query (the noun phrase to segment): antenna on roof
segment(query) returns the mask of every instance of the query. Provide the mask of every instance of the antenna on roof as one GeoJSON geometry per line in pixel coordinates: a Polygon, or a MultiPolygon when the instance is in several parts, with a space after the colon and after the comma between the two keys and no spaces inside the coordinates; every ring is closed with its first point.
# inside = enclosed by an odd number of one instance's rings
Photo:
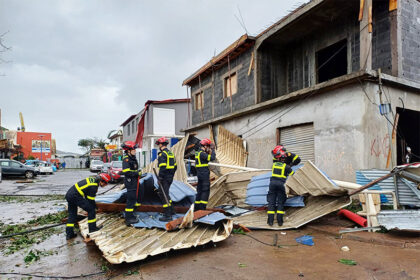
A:
{"type": "Polygon", "coordinates": [[[237,15],[235,15],[235,17],[238,21],[241,26],[242,26],[248,36],[248,32],[243,19],[239,6],[238,4],[237,6],[237,10],[238,8],[239,15],[241,19],[241,20],[239,19],[237,15]]]}

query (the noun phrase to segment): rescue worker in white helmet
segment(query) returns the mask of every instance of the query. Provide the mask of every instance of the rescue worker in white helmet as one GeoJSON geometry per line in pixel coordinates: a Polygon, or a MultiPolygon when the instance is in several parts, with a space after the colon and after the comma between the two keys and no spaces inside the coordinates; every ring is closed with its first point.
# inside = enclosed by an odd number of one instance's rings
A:
{"type": "Polygon", "coordinates": [[[197,172],[198,183],[194,209],[195,211],[200,210],[205,210],[207,206],[210,193],[210,172],[208,162],[216,160],[215,147],[211,140],[204,138],[200,142],[201,149],[195,153],[195,168],[197,172]]]}
{"type": "Polygon", "coordinates": [[[171,184],[172,184],[174,175],[177,169],[177,165],[176,160],[174,154],[166,146],[170,143],[166,137],[161,137],[154,143],[159,146],[160,153],[158,154],[159,180],[162,186],[162,189],[159,193],[161,199],[163,204],[164,212],[163,216],[158,220],[163,221],[171,221],[172,217],[175,213],[171,198],[170,197],[169,192],[171,184]]]}
{"type": "Polygon", "coordinates": [[[268,207],[267,212],[268,216],[267,223],[268,225],[272,226],[274,221],[274,215],[277,214],[277,221],[279,226],[283,225],[283,217],[285,213],[284,209],[284,205],[287,199],[285,187],[284,185],[288,177],[294,174],[294,172],[290,166],[286,165],[285,161],[287,157],[287,154],[277,146],[273,149],[272,154],[276,160],[273,164],[272,169],[272,175],[270,179],[269,190],[267,196],[268,207]]]}
{"type": "Polygon", "coordinates": [[[95,199],[97,191],[99,186],[103,187],[106,186],[111,179],[109,175],[105,173],[102,173],[94,177],[89,177],[74,184],[67,192],[65,197],[68,203],[68,218],[66,228],[66,239],[68,240],[73,238],[77,236],[74,232],[74,226],[78,219],[77,214],[77,208],[80,207],[88,213],[88,228],[90,233],[100,230],[101,228],[96,225],[96,206],[95,199]]]}
{"type": "Polygon", "coordinates": [[[140,206],[138,194],[138,188],[140,188],[139,182],[139,178],[141,175],[141,171],[138,170],[139,165],[135,155],[136,153],[137,144],[132,141],[125,141],[122,145],[125,155],[123,156],[122,171],[124,175],[124,184],[127,191],[127,198],[125,212],[124,211],[125,218],[125,222],[127,226],[134,224],[138,222],[138,218],[134,214],[134,210],[135,206],[140,206]]]}

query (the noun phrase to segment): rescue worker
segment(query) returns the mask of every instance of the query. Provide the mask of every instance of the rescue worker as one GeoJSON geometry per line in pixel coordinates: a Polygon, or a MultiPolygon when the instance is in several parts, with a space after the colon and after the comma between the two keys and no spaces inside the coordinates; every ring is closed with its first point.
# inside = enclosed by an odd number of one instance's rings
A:
{"type": "Polygon", "coordinates": [[[201,149],[195,153],[195,169],[196,167],[198,181],[196,198],[194,207],[195,211],[200,210],[205,210],[207,206],[210,192],[210,172],[208,163],[216,159],[215,151],[215,147],[213,143],[209,139],[205,138],[200,141],[201,149]]]}
{"type": "MultiPolygon", "coordinates": [[[[289,152],[288,153],[286,149],[283,145],[279,145],[274,148],[277,149],[278,149],[286,153],[286,158],[285,163],[290,166],[294,166],[299,164],[301,161],[300,157],[296,154],[289,152]]],[[[273,162],[277,161],[275,160],[277,159],[273,158],[273,162]]]]}
{"type": "Polygon", "coordinates": [[[68,203],[68,219],[66,229],[66,239],[68,240],[73,238],[77,236],[74,232],[74,225],[77,221],[77,206],[88,212],[88,227],[90,233],[100,230],[101,227],[96,227],[96,208],[95,197],[99,186],[103,187],[106,186],[111,179],[109,175],[105,173],[101,173],[95,177],[89,177],[74,184],[67,192],[65,197],[68,203]]]}
{"type": "Polygon", "coordinates": [[[170,199],[169,190],[172,183],[174,175],[177,169],[177,165],[176,160],[174,154],[166,146],[170,143],[166,137],[163,137],[158,139],[155,143],[159,148],[160,152],[158,156],[159,178],[158,178],[162,186],[162,188],[159,193],[163,204],[164,211],[164,215],[158,220],[163,221],[172,221],[172,216],[175,212],[172,204],[172,200],[170,199]]]}
{"type": "Polygon", "coordinates": [[[272,169],[272,175],[270,179],[269,190],[267,195],[268,209],[267,213],[268,217],[267,224],[272,226],[274,221],[274,215],[277,214],[277,221],[279,226],[283,225],[284,205],[287,198],[284,184],[286,181],[288,176],[293,175],[294,171],[285,162],[287,158],[287,153],[275,147],[272,152],[273,156],[276,160],[273,164],[272,169]]]}
{"type": "Polygon", "coordinates": [[[139,165],[137,160],[135,156],[136,152],[137,144],[132,141],[126,141],[121,146],[124,151],[125,155],[123,156],[122,171],[124,175],[124,184],[127,191],[127,198],[125,212],[125,222],[127,226],[134,224],[138,222],[138,218],[134,214],[134,207],[140,206],[140,198],[138,194],[140,186],[139,179],[141,175],[141,171],[138,170],[139,165]]]}

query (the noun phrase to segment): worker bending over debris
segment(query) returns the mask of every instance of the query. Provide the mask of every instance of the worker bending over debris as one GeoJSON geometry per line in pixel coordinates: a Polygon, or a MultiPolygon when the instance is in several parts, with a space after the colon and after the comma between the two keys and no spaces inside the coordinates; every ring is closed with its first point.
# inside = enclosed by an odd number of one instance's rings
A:
{"type": "Polygon", "coordinates": [[[159,172],[158,179],[161,183],[162,188],[159,193],[161,198],[164,210],[164,216],[158,219],[161,221],[171,221],[172,217],[175,213],[172,201],[170,198],[169,191],[171,184],[172,184],[174,175],[177,169],[177,165],[176,160],[174,154],[166,146],[170,143],[166,137],[163,137],[158,139],[155,143],[159,147],[160,151],[158,158],[158,162],[159,172]]]}
{"type": "Polygon", "coordinates": [[[287,158],[287,154],[282,150],[280,146],[276,146],[272,152],[273,157],[277,160],[273,163],[272,170],[272,175],[270,179],[269,190],[267,195],[268,209],[267,213],[268,217],[267,224],[272,226],[274,221],[274,216],[277,212],[277,221],[279,226],[283,225],[284,205],[287,198],[284,184],[286,183],[287,177],[293,174],[295,172],[285,162],[287,158]]]}
{"type": "Polygon", "coordinates": [[[134,206],[140,206],[140,199],[138,195],[139,193],[140,184],[139,179],[141,175],[141,171],[138,170],[138,162],[135,156],[136,152],[137,144],[132,141],[126,141],[121,146],[124,151],[125,155],[123,156],[122,171],[124,175],[124,184],[127,191],[127,198],[125,212],[125,222],[127,226],[134,224],[138,222],[138,218],[134,214],[134,206]]]}
{"type": "MultiPolygon", "coordinates": [[[[286,149],[283,145],[279,145],[275,147],[279,147],[280,149],[281,150],[286,153],[286,158],[285,163],[290,166],[294,166],[299,164],[301,161],[300,157],[296,154],[289,152],[288,153],[286,149]]],[[[277,161],[274,157],[273,159],[273,162],[277,161]]]]}
{"type": "Polygon", "coordinates": [[[95,177],[89,177],[74,184],[67,192],[65,197],[68,203],[68,219],[66,229],[66,239],[68,240],[73,238],[77,236],[74,232],[74,225],[77,221],[77,207],[80,207],[88,213],[88,223],[89,233],[97,231],[102,227],[96,227],[96,208],[95,197],[99,186],[103,187],[106,186],[111,179],[110,175],[105,173],[101,173],[95,177]]]}
{"type": "Polygon", "coordinates": [[[194,207],[195,211],[200,210],[205,210],[208,203],[210,192],[210,172],[208,163],[216,159],[214,142],[213,144],[209,139],[206,138],[200,141],[201,150],[196,152],[195,157],[195,169],[196,167],[198,181],[196,198],[194,207]]]}

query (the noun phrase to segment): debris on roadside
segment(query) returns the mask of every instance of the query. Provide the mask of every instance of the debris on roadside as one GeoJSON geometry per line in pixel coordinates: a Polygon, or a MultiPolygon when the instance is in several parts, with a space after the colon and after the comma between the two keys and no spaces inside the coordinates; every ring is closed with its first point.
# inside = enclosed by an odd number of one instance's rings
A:
{"type": "Polygon", "coordinates": [[[353,260],[347,259],[341,259],[339,260],[338,261],[338,262],[346,265],[353,266],[357,265],[357,262],[353,260]]]}
{"type": "Polygon", "coordinates": [[[351,250],[350,249],[348,246],[343,246],[342,248],[341,246],[341,251],[347,252],[351,250]]]}
{"type": "Polygon", "coordinates": [[[314,246],[313,236],[308,235],[305,235],[295,238],[296,242],[304,245],[310,246],[314,246]]]}

